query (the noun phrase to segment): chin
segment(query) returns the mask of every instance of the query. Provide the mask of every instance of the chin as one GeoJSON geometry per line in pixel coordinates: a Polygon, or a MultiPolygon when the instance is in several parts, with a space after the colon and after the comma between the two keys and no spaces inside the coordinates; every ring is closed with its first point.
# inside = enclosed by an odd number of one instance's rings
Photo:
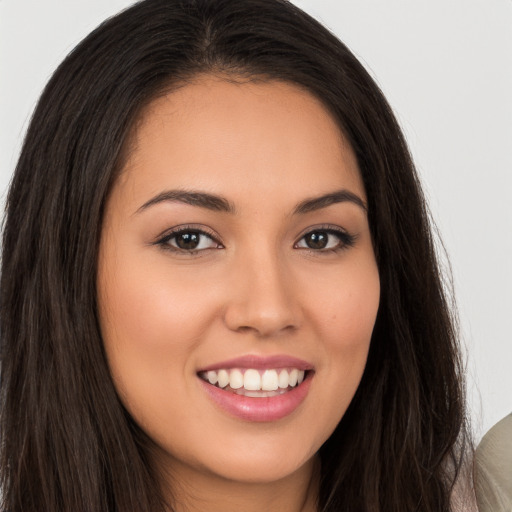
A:
{"type": "Polygon", "coordinates": [[[243,484],[267,484],[284,480],[288,477],[307,468],[314,463],[315,455],[305,460],[298,460],[292,457],[256,457],[250,460],[245,459],[243,460],[236,459],[209,470],[215,474],[224,479],[232,481],[237,481],[243,484]]]}

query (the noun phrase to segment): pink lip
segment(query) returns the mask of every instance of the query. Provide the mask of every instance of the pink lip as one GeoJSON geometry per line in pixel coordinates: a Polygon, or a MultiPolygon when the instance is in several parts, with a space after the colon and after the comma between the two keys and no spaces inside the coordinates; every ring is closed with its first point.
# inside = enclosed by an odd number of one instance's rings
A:
{"type": "Polygon", "coordinates": [[[236,394],[217,387],[201,379],[199,379],[202,386],[209,396],[221,409],[234,416],[247,421],[256,422],[269,422],[276,421],[289,415],[295,411],[306,397],[309,390],[313,375],[309,373],[301,384],[286,393],[272,397],[248,397],[236,394]]]}
{"type": "MultiPolygon", "coordinates": [[[[270,422],[279,420],[291,414],[297,409],[307,396],[314,375],[314,371],[308,371],[303,382],[289,391],[282,394],[270,397],[249,397],[237,394],[213,385],[199,377],[199,382],[211,400],[224,411],[243,420],[254,422],[270,422]]],[[[256,369],[292,367],[307,370],[313,368],[309,364],[294,358],[285,357],[255,358],[251,356],[235,359],[207,367],[204,371],[213,370],[221,368],[252,368],[256,369]]]]}
{"type": "Polygon", "coordinates": [[[224,361],[210,365],[201,369],[198,373],[213,370],[236,368],[267,369],[272,368],[296,368],[300,370],[312,370],[313,366],[309,363],[303,360],[287,355],[262,356],[254,355],[248,355],[224,361]]]}

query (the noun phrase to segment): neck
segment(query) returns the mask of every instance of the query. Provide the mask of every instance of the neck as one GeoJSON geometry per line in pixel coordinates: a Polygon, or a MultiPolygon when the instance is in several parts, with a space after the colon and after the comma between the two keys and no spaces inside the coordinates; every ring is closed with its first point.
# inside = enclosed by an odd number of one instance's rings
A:
{"type": "Polygon", "coordinates": [[[169,495],[173,497],[170,502],[172,512],[202,512],[206,509],[210,512],[259,512],[263,510],[267,512],[316,512],[320,466],[319,461],[314,457],[295,472],[277,481],[267,482],[249,482],[229,480],[212,474],[187,467],[178,467],[174,465],[171,471],[166,471],[167,478],[166,487],[170,489],[169,495]]]}

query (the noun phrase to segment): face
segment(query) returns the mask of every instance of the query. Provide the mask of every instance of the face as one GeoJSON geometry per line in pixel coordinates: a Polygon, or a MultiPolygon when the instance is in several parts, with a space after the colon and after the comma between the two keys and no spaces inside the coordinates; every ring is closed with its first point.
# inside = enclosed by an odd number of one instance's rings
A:
{"type": "Polygon", "coordinates": [[[187,471],[247,482],[264,482],[283,478],[306,466],[340,421],[357,388],[364,368],[379,302],[379,280],[366,213],[366,199],[355,156],[330,114],[314,97],[295,86],[278,82],[234,83],[207,76],[154,101],[143,116],[134,137],[129,158],[110,195],[105,214],[99,256],[98,289],[100,321],[108,361],[117,391],[130,414],[155,443],[157,459],[177,474],[187,471]]]}

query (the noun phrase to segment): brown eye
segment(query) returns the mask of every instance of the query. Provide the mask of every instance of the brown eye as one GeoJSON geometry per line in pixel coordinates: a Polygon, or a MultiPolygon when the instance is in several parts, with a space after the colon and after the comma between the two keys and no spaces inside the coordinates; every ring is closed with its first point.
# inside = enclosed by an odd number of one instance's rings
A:
{"type": "Polygon", "coordinates": [[[216,241],[211,235],[199,230],[183,229],[170,233],[156,243],[169,250],[188,252],[195,252],[215,248],[220,248],[221,244],[216,241]]]}
{"type": "Polygon", "coordinates": [[[319,229],[313,230],[305,234],[295,245],[296,248],[313,250],[318,251],[327,251],[347,248],[353,246],[355,241],[356,237],[347,233],[339,228],[331,228],[329,229],[319,229]]]}
{"type": "Polygon", "coordinates": [[[325,249],[329,242],[329,233],[321,231],[312,232],[307,234],[304,238],[304,240],[308,248],[313,249],[325,249]]]}
{"type": "Polygon", "coordinates": [[[174,236],[174,245],[180,249],[187,250],[192,250],[197,249],[200,243],[201,234],[197,232],[184,232],[174,236]]]}

